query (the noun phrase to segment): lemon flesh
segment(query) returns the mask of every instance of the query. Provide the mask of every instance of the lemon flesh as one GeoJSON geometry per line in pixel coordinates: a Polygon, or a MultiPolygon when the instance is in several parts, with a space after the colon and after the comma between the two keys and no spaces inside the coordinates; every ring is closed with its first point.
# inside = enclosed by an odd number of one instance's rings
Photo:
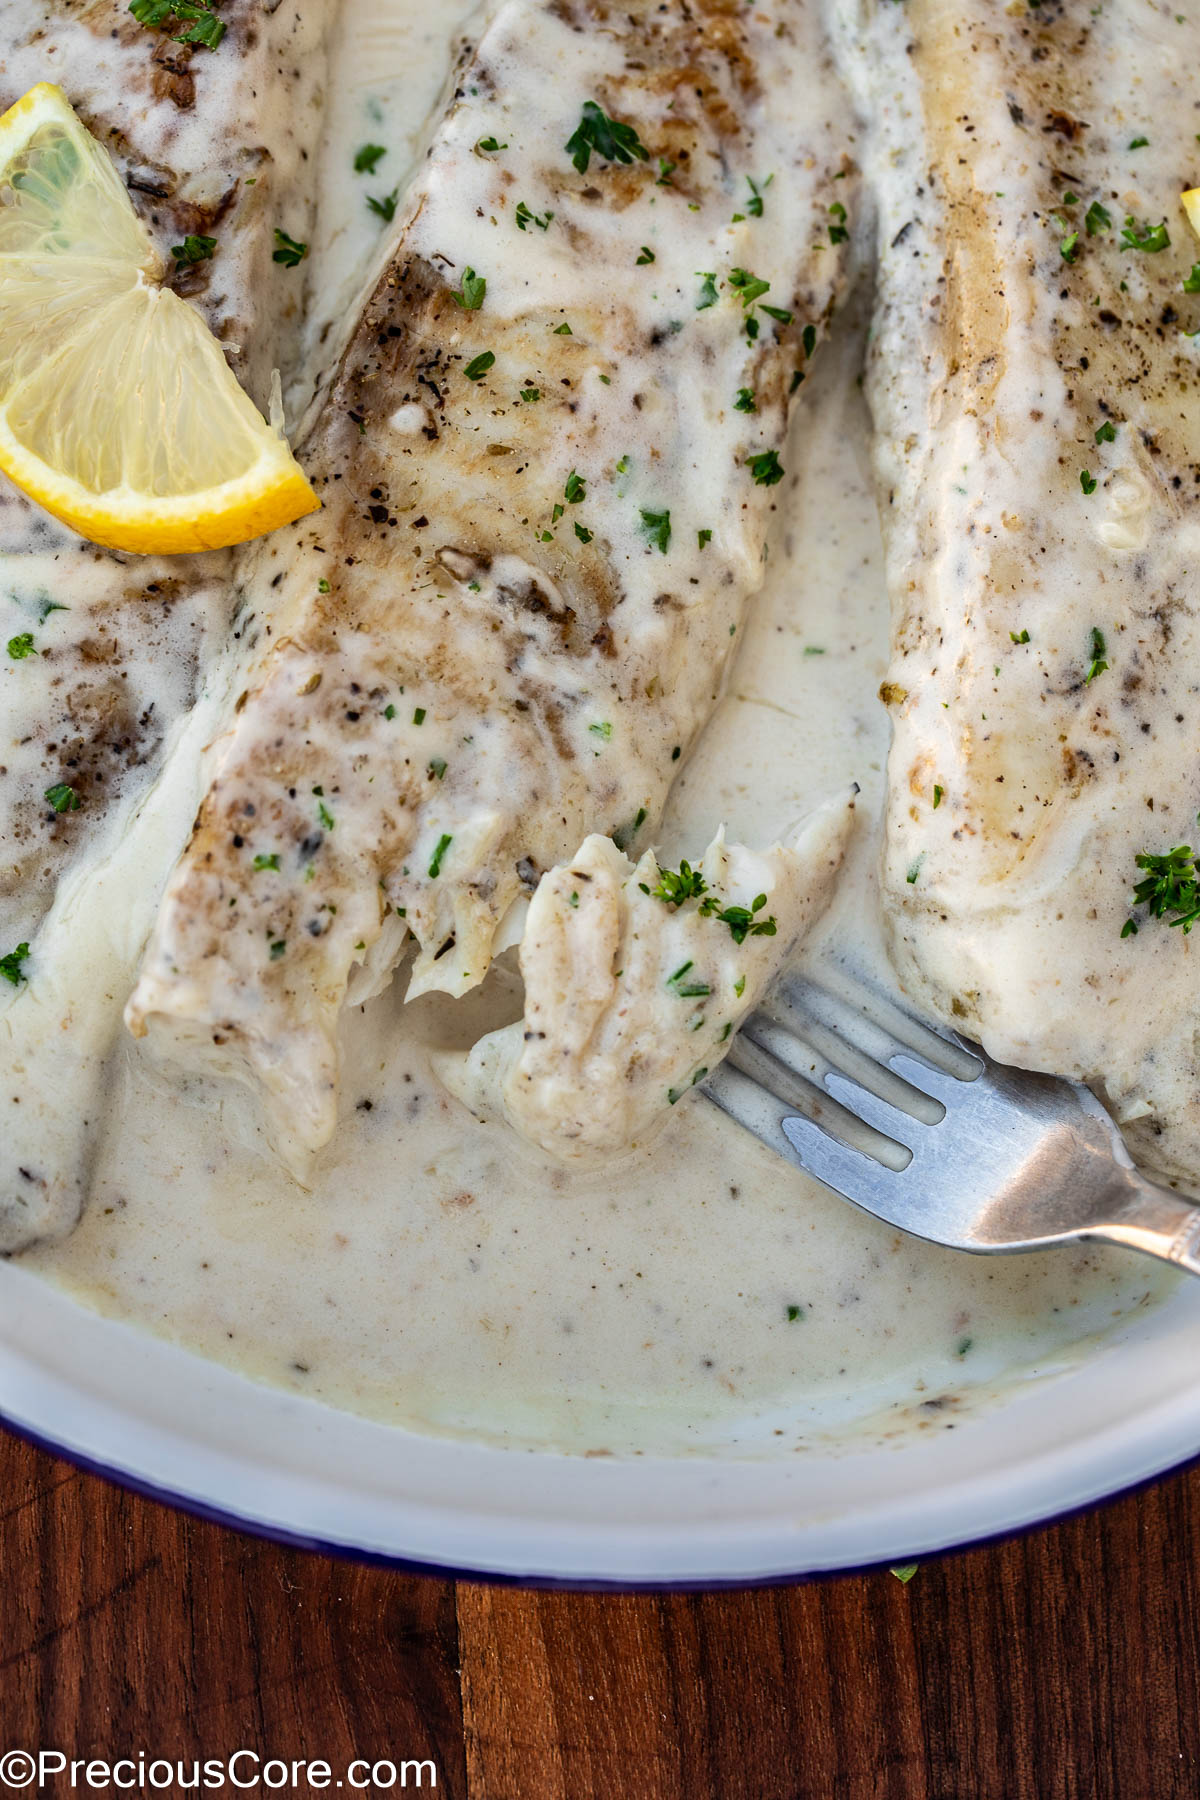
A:
{"type": "Polygon", "coordinates": [[[312,511],[320,504],[282,435],[267,424],[240,386],[199,312],[160,284],[164,267],[105,150],[86,132],[60,88],[37,84],[0,119],[0,467],[31,498],[88,540],[133,553],[178,553],[242,543],[312,511]]]}
{"type": "Polygon", "coordinates": [[[1190,224],[1197,237],[1200,237],[1200,188],[1195,188],[1182,192],[1181,201],[1190,224]]]}

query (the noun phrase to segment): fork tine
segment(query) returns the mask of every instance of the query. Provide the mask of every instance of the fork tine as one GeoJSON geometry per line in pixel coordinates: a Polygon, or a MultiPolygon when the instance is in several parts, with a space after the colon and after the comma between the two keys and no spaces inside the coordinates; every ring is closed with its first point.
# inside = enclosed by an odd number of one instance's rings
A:
{"type": "Polygon", "coordinates": [[[974,1072],[975,1057],[951,1033],[934,1027],[908,1013],[900,1004],[874,987],[846,980],[841,984],[849,991],[843,992],[831,985],[822,985],[801,974],[788,975],[781,984],[778,992],[788,1007],[807,1015],[881,1065],[897,1054],[909,1053],[968,1080],[974,1072]]]}
{"type": "Polygon", "coordinates": [[[833,1098],[871,1127],[909,1151],[914,1149],[913,1138],[915,1134],[929,1127],[906,1112],[884,1100],[861,1084],[837,1070],[831,1069],[824,1074],[824,1085],[833,1098]]]}
{"type": "Polygon", "coordinates": [[[864,1153],[854,1149],[829,1136],[813,1121],[794,1115],[780,1120],[781,1130],[803,1168],[843,1197],[853,1200],[865,1192],[882,1196],[886,1184],[896,1179],[901,1172],[886,1168],[864,1153]]]}
{"type": "MultiPolygon", "coordinates": [[[[905,1053],[898,1053],[889,1059],[888,1066],[912,1086],[919,1089],[949,1108],[963,1093],[969,1082],[936,1069],[923,1060],[905,1053]]],[[[984,1073],[982,1064],[978,1073],[984,1073]]]]}

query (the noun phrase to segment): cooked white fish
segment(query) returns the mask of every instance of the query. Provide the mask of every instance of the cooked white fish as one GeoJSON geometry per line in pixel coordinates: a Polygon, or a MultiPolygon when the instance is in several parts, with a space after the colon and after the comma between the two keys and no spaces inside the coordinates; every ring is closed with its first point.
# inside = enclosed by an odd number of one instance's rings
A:
{"type": "Polygon", "coordinates": [[[878,127],[870,168],[881,194],[880,301],[869,374],[894,612],[894,657],[883,693],[894,719],[885,892],[898,968],[917,1001],[981,1040],[997,1058],[1093,1082],[1149,1162],[1194,1181],[1200,1171],[1200,962],[1194,940],[1130,901],[1140,856],[1195,843],[1200,792],[1192,746],[1198,723],[1200,390],[1193,241],[1178,196],[1200,176],[1193,89],[1200,25],[1171,10],[1116,0],[1101,7],[1001,7],[982,0],[911,0],[867,15],[851,55],[878,127]]]}
{"type": "Polygon", "coordinates": [[[483,979],[510,910],[593,829],[629,846],[651,834],[675,769],[716,700],[747,596],[760,584],[789,405],[844,280],[856,180],[842,108],[815,12],[780,0],[752,11],[664,9],[645,0],[621,9],[508,0],[460,60],[456,85],[385,263],[301,455],[325,512],[264,542],[243,573],[260,635],[187,849],[170,882],[127,1014],[132,1031],[195,1066],[244,1078],[261,1092],[280,1152],[299,1174],[334,1129],[339,1011],[386,983],[410,932],[420,946],[409,990],[462,993],[483,979]]]}
{"type": "MultiPolygon", "coordinates": [[[[87,126],[109,151],[180,292],[202,309],[243,384],[266,411],[275,368],[290,384],[298,375],[305,269],[274,262],[276,224],[305,240],[311,233],[315,150],[324,106],[324,34],[335,0],[295,7],[268,0],[234,0],[219,11],[225,34],[215,49],[177,43],[168,31],[142,27],[122,0],[0,0],[0,106],[8,106],[39,79],[61,83],[87,126]],[[188,238],[212,238],[213,253],[193,262],[184,253],[188,238]]],[[[198,668],[225,636],[231,609],[230,558],[225,552],[187,559],[130,557],[83,543],[0,475],[0,954],[32,936],[65,866],[104,826],[112,801],[143,786],[157,765],[165,732],[193,697],[198,668]],[[71,787],[79,805],[57,813],[44,796],[62,783],[71,787]]]]}
{"type": "Polygon", "coordinates": [[[529,1139],[562,1160],[602,1162],[646,1142],[678,1103],[728,1054],[732,1037],[829,902],[853,814],[852,801],[827,804],[786,841],[760,853],[726,842],[722,829],[697,865],[663,873],[652,850],[634,864],[608,839],[590,835],[574,857],[544,874],[531,904],[519,952],[526,999],[523,1020],[480,1039],[465,1059],[440,1058],[439,1071],[452,1090],[481,1115],[504,1118],[529,1139]]]}
{"type": "MultiPolygon", "coordinates": [[[[203,668],[219,692],[213,659],[226,636],[235,600],[230,553],[172,559],[127,557],[82,543],[0,478],[0,975],[0,1099],[6,1115],[0,1142],[0,1252],[72,1226],[85,1193],[89,1135],[132,966],[198,797],[196,764],[205,736],[203,707],[185,723],[203,668]],[[191,753],[156,788],[165,748],[181,740],[191,753]],[[75,1075],[70,1118],[63,1120],[65,1067],[75,1075]],[[46,795],[58,787],[62,811],[46,795]]],[[[57,80],[111,154],[164,254],[192,233],[216,238],[213,257],[178,268],[175,284],[202,308],[256,401],[268,404],[272,368],[296,375],[304,271],[273,262],[276,224],[306,239],[312,210],[312,158],[322,118],[325,32],[334,0],[310,0],[302,9],[262,0],[233,0],[219,9],[227,34],[215,50],[186,47],[134,21],[123,0],[0,5],[0,99],[5,105],[40,78],[57,80]]]]}

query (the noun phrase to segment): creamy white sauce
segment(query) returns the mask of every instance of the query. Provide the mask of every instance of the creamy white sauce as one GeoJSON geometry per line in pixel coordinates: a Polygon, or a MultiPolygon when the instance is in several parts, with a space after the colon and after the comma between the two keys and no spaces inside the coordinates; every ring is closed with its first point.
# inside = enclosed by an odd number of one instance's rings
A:
{"type": "MultiPolygon", "coordinates": [[[[298,1188],[266,1155],[249,1098],[231,1089],[168,1082],[130,1042],[121,1046],[87,1212],[74,1236],[22,1260],[84,1301],[265,1380],[398,1424],[522,1445],[619,1452],[713,1447],[772,1454],[833,1431],[882,1432],[938,1422],[1033,1370],[1052,1369],[1115,1319],[1164,1292],[1169,1278],[1138,1258],[1086,1251],[1005,1260],[936,1251],[870,1220],[778,1160],[699,1098],[679,1105],[652,1147],[601,1173],[569,1170],[452,1100],[430,1071],[430,1054],[467,1045],[520,1011],[516,979],[501,966],[483,991],[457,1001],[430,995],[405,1008],[398,985],[344,1019],[342,1116],[311,1193],[298,1188]]],[[[880,811],[888,721],[875,696],[887,664],[886,605],[858,373],[862,330],[847,318],[819,359],[788,455],[787,505],[726,697],[677,783],[661,841],[665,859],[697,855],[723,821],[744,842],[764,845],[821,798],[860,782],[864,820],[880,811]]],[[[313,271],[321,286],[318,321],[343,310],[378,226],[362,196],[391,192],[418,145],[421,120],[441,87],[459,7],[433,20],[414,0],[346,0],[313,271]],[[389,148],[374,177],[352,174],[354,150],[368,140],[389,148]]],[[[853,845],[834,911],[808,958],[882,968],[873,900],[877,837],[865,824],[853,845]]]]}

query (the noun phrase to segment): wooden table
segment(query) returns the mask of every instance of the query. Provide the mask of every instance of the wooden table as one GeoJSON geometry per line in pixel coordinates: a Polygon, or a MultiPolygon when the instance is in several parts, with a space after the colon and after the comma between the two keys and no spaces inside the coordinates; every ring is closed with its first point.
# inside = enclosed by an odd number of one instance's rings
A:
{"type": "MultiPolygon", "coordinates": [[[[439,1793],[453,1800],[1058,1800],[1194,1800],[1200,1790],[1197,1599],[1200,1594],[1200,1470],[1022,1540],[926,1563],[906,1586],[886,1572],[791,1587],[705,1595],[564,1595],[413,1578],[293,1551],[174,1514],[0,1435],[0,1745],[114,1759],[123,1754],[224,1757],[239,1748],[285,1759],[325,1760],[340,1775],[355,1758],[436,1761],[439,1793]]],[[[69,1793],[63,1778],[44,1791],[69,1793]]]]}

